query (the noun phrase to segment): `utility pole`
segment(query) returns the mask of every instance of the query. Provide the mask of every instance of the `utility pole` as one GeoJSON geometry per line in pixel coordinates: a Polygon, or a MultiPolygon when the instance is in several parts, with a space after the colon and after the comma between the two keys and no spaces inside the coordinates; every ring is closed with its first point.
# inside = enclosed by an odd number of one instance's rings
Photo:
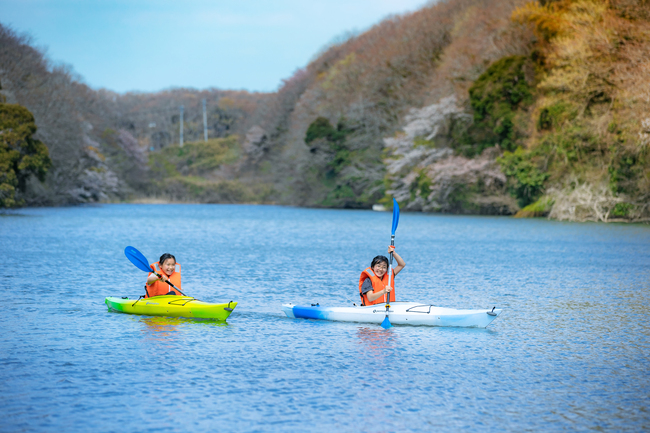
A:
{"type": "Polygon", "coordinates": [[[183,147],[183,119],[184,107],[182,104],[180,107],[180,147],[183,147]]]}
{"type": "Polygon", "coordinates": [[[203,102],[203,113],[204,133],[204,141],[207,142],[208,140],[207,118],[206,105],[206,99],[204,98],[202,102],[203,102]]]}

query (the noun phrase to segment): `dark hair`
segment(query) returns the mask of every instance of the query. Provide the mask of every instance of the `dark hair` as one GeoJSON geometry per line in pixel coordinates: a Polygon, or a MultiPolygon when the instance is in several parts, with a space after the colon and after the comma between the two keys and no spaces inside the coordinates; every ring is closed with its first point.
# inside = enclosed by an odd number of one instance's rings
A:
{"type": "Polygon", "coordinates": [[[159,264],[162,266],[166,260],[171,258],[172,259],[176,262],[176,258],[171,254],[167,253],[165,253],[160,257],[159,262],[159,264]]]}
{"type": "Polygon", "coordinates": [[[384,262],[388,268],[389,263],[388,260],[388,258],[382,255],[377,255],[379,256],[374,257],[371,264],[371,268],[374,268],[374,266],[382,262],[384,262]]]}

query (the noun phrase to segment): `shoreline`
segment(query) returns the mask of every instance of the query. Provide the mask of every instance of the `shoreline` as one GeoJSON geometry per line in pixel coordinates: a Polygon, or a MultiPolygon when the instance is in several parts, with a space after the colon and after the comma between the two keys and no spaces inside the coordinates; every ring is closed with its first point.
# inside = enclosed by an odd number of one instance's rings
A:
{"type": "MultiPolygon", "coordinates": [[[[136,199],[120,201],[110,201],[89,203],[69,204],[57,206],[27,206],[12,208],[0,208],[0,216],[26,209],[77,207],[82,207],[86,206],[90,207],[106,205],[123,205],[127,204],[146,205],[203,205],[207,204],[224,205],[282,206],[309,209],[350,210],[363,210],[377,212],[390,212],[390,209],[381,210],[372,208],[364,209],[352,209],[329,207],[310,207],[272,203],[208,203],[198,202],[176,201],[160,198],[136,198],[136,199]]],[[[620,218],[613,218],[606,221],[584,220],[558,220],[542,216],[528,217],[517,217],[514,215],[494,215],[472,214],[461,214],[414,211],[403,211],[412,214],[419,214],[449,216],[497,217],[504,218],[508,218],[520,220],[541,219],[550,221],[576,223],[593,223],[616,224],[623,224],[627,225],[631,224],[650,225],[650,218],[635,220],[627,220],[620,218]]]]}

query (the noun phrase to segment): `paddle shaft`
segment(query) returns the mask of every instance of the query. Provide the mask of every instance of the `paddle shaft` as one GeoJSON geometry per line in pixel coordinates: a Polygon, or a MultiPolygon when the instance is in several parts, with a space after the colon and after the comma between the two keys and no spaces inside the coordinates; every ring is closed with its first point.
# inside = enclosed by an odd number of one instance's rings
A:
{"type": "MultiPolygon", "coordinates": [[[[391,287],[391,283],[393,276],[392,266],[393,262],[393,252],[391,252],[390,255],[390,259],[389,270],[388,268],[389,275],[388,286],[391,287]]],[[[390,294],[386,292],[385,296],[386,310],[388,312],[390,305],[389,306],[390,298],[390,294]]],[[[391,235],[391,246],[394,246],[394,241],[395,235],[391,235]]]]}
{"type": "MultiPolygon", "coordinates": [[[[391,247],[394,247],[394,243],[395,233],[399,220],[399,206],[394,197],[393,199],[393,220],[391,234],[391,247]]],[[[392,327],[389,317],[390,301],[390,292],[385,293],[386,316],[384,320],[381,325],[385,329],[392,327]]],[[[389,287],[392,287],[393,270],[392,269],[393,257],[393,253],[391,250],[390,255],[390,261],[388,270],[389,274],[389,280],[388,278],[389,287]]]]}
{"type": "MultiPolygon", "coordinates": [[[[393,259],[393,254],[391,251],[390,256],[389,270],[388,268],[389,275],[388,285],[390,288],[393,275],[392,269],[393,259]]],[[[386,309],[388,310],[389,306],[388,304],[390,299],[389,293],[385,293],[385,302],[387,305],[386,309]]],[[[391,234],[391,246],[394,246],[394,240],[395,236],[391,234]]]]}

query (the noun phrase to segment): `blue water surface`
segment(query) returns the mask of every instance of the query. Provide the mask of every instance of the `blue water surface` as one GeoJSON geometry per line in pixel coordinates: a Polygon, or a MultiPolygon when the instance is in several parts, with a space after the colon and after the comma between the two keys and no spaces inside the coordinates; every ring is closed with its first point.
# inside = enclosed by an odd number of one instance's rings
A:
{"type": "Polygon", "coordinates": [[[650,227],[646,225],[584,224],[491,217],[446,216],[402,213],[396,235],[397,250],[408,264],[397,278],[397,298],[456,308],[504,308],[504,312],[486,329],[441,328],[396,326],[386,331],[379,326],[285,318],[279,306],[287,302],[340,306],[358,302],[358,274],[390,244],[391,213],[240,205],[107,205],[94,207],[27,209],[0,214],[0,246],[2,250],[0,334],[0,432],[58,432],[341,431],[345,432],[462,431],[641,431],[650,429],[650,227]],[[141,296],[146,274],[133,266],[122,253],[127,244],[137,247],[152,263],[164,252],[172,253],[183,266],[183,291],[205,301],[239,301],[227,323],[137,316],[107,312],[105,296],[141,296]]]}

